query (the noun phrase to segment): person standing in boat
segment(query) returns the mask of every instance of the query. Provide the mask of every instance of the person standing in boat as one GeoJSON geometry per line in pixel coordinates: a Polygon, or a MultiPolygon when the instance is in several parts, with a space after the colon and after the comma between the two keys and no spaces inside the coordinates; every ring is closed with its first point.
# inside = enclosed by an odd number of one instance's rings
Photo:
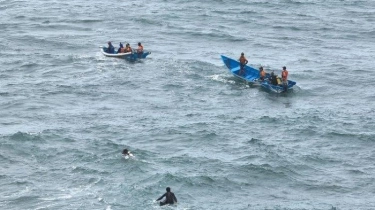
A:
{"type": "Polygon", "coordinates": [[[245,68],[244,70],[245,65],[249,62],[248,61],[245,57],[243,52],[242,52],[240,57],[239,60],[240,64],[240,68],[239,75],[242,75],[242,73],[245,73],[245,68]]]}
{"type": "Polygon", "coordinates": [[[143,47],[140,41],[138,44],[138,47],[137,52],[139,53],[143,53],[143,47]]]}
{"type": "Polygon", "coordinates": [[[177,203],[177,199],[173,192],[172,193],[170,187],[167,187],[166,190],[167,192],[161,196],[161,197],[156,200],[157,201],[161,200],[163,197],[167,197],[166,198],[165,200],[160,202],[160,206],[162,206],[168,204],[172,204],[177,203]]]}
{"type": "Polygon", "coordinates": [[[140,59],[143,53],[143,47],[140,41],[138,44],[137,54],[138,52],[138,56],[140,59]]]}
{"type": "Polygon", "coordinates": [[[265,69],[264,71],[263,67],[261,67],[259,68],[260,72],[260,80],[263,81],[264,81],[266,74],[265,69]]]}
{"type": "Polygon", "coordinates": [[[288,83],[288,72],[285,66],[284,65],[283,70],[281,74],[282,78],[282,83],[284,87],[284,89],[287,89],[288,83]]]}
{"type": "Polygon", "coordinates": [[[108,45],[106,52],[109,53],[114,54],[115,52],[115,50],[111,42],[109,40],[108,45]]]}

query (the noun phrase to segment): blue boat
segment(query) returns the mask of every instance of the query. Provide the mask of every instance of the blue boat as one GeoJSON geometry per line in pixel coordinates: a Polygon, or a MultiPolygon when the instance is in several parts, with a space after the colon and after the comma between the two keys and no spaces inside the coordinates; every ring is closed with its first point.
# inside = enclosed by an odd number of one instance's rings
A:
{"type": "Polygon", "coordinates": [[[270,80],[270,74],[268,73],[266,74],[266,78],[262,81],[260,78],[260,74],[259,70],[247,65],[245,65],[244,70],[243,70],[240,75],[240,65],[239,61],[230,58],[225,56],[221,55],[221,58],[224,63],[229,70],[234,76],[243,80],[252,85],[258,85],[267,90],[272,92],[279,93],[287,91],[292,90],[294,85],[296,85],[296,82],[289,80],[287,85],[280,84],[276,85],[273,85],[270,80]]]}
{"type": "Polygon", "coordinates": [[[108,57],[114,57],[123,58],[130,61],[135,61],[140,59],[144,59],[152,52],[146,51],[141,52],[143,53],[139,53],[135,50],[131,51],[133,52],[121,53],[117,53],[117,51],[115,48],[115,53],[107,53],[107,47],[101,47],[101,50],[102,54],[108,57]]]}

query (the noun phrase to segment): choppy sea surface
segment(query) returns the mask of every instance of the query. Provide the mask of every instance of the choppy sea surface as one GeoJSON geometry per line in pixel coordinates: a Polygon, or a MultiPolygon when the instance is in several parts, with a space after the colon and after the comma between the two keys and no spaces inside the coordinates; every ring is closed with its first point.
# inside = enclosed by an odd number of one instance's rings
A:
{"type": "Polygon", "coordinates": [[[208,0],[204,1],[164,0],[112,1],[0,0],[0,209],[60,209],[101,209],[106,210],[129,209],[213,209],[319,209],[324,210],[375,209],[375,95],[373,90],[375,83],[375,1],[353,0],[208,0]],[[282,66],[287,66],[290,79],[298,82],[294,91],[286,94],[273,94],[235,79],[228,71],[220,59],[221,54],[237,59],[242,51],[255,68],[262,66],[279,74],[282,66]],[[109,40],[117,47],[120,42],[129,43],[135,48],[137,42],[142,42],[145,49],[153,53],[144,60],[132,63],[121,59],[104,57],[99,51],[109,40]],[[164,193],[167,186],[171,187],[178,200],[178,205],[161,208],[155,200],[164,193]],[[125,160],[120,153],[126,147],[136,156],[125,160]]]}

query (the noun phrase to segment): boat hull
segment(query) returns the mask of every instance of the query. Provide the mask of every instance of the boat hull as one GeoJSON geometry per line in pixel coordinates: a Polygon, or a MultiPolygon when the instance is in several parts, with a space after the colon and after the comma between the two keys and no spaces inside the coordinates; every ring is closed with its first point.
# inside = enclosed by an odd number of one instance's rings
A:
{"type": "Polygon", "coordinates": [[[114,57],[121,58],[132,61],[135,61],[139,59],[144,59],[152,52],[144,51],[141,53],[137,53],[136,51],[125,53],[106,53],[107,49],[108,48],[104,47],[102,48],[101,49],[101,53],[106,56],[109,57],[114,57]]]}

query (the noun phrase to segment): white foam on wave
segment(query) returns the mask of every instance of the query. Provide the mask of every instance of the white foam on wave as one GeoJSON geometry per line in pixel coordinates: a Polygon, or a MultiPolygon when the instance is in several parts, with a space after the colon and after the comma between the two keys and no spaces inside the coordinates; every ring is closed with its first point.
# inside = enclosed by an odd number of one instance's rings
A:
{"type": "Polygon", "coordinates": [[[225,83],[233,84],[236,82],[233,80],[226,79],[228,78],[226,76],[222,74],[217,74],[219,75],[215,75],[207,76],[207,77],[215,81],[217,81],[225,83]]]}

